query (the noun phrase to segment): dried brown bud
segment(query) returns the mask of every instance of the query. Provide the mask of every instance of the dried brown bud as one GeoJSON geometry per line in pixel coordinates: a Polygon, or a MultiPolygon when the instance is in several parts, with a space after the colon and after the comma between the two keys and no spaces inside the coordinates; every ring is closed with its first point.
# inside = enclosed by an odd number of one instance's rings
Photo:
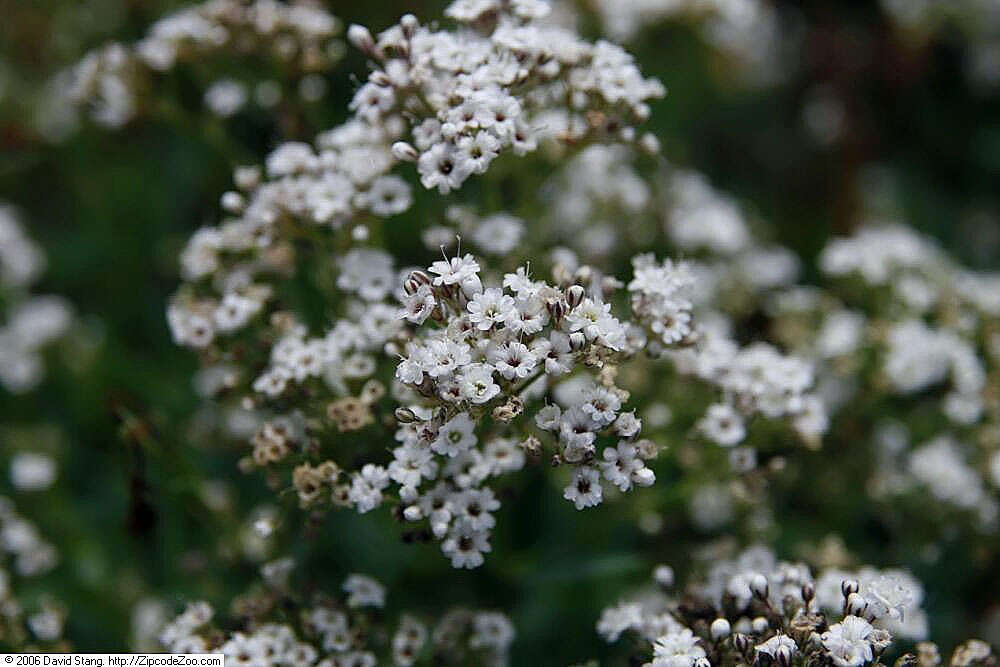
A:
{"type": "Polygon", "coordinates": [[[519,443],[523,451],[530,456],[537,456],[541,453],[542,445],[541,441],[535,435],[529,435],[527,438],[519,443]]]}

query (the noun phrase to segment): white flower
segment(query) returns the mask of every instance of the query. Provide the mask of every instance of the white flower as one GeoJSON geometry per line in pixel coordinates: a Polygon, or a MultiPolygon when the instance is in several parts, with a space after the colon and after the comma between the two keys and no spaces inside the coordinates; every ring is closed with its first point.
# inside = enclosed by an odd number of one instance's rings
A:
{"type": "Polygon", "coordinates": [[[500,388],[493,380],[493,368],[486,364],[471,364],[463,368],[459,380],[460,393],[463,398],[475,404],[487,403],[499,394],[500,388]]]}
{"type": "Polygon", "coordinates": [[[844,618],[842,622],[831,626],[821,637],[823,644],[834,663],[838,667],[859,667],[873,660],[873,651],[869,638],[874,632],[873,626],[863,618],[851,615],[844,618]]]}
{"type": "Polygon", "coordinates": [[[437,436],[430,446],[432,450],[439,454],[455,457],[461,452],[469,449],[477,444],[477,439],[474,433],[475,425],[468,413],[463,412],[456,415],[440,427],[437,436]]]}
{"type": "Polygon", "coordinates": [[[502,324],[510,317],[515,308],[515,302],[512,296],[506,295],[499,288],[488,288],[474,296],[467,306],[470,321],[480,330],[485,331],[502,324]]]}
{"type": "Polygon", "coordinates": [[[388,468],[389,477],[402,486],[411,487],[417,487],[423,479],[434,479],[437,474],[438,465],[430,451],[416,444],[407,444],[393,450],[394,458],[388,468]]]}
{"type": "Polygon", "coordinates": [[[616,642],[622,633],[628,630],[639,628],[643,622],[641,605],[633,602],[620,602],[617,606],[604,609],[597,624],[597,631],[607,642],[616,642]]]}
{"type": "Polygon", "coordinates": [[[448,194],[451,190],[458,189],[464,181],[473,171],[473,163],[466,155],[456,149],[453,144],[442,142],[434,145],[420,156],[417,164],[421,179],[421,183],[428,189],[437,188],[441,194],[448,194]]]}
{"type": "Polygon", "coordinates": [[[389,478],[387,471],[383,468],[370,463],[364,465],[359,473],[354,473],[349,493],[349,498],[359,513],[367,513],[380,505],[383,499],[381,491],[387,487],[389,478]]]}
{"type": "Polygon", "coordinates": [[[707,409],[706,414],[699,423],[699,427],[708,439],[724,447],[731,447],[742,441],[746,435],[746,431],[742,418],[733,407],[727,404],[713,404],[707,409]]]}
{"type": "Polygon", "coordinates": [[[385,588],[374,579],[360,574],[350,574],[343,584],[343,591],[350,593],[347,603],[351,608],[370,606],[381,608],[385,603],[385,588]]]}
{"type": "Polygon", "coordinates": [[[600,483],[600,474],[596,469],[582,465],[574,471],[573,481],[564,489],[563,497],[573,503],[578,511],[588,507],[596,506],[601,503],[603,490],[600,483]]]}
{"type": "Polygon", "coordinates": [[[462,168],[472,173],[480,174],[485,173],[493,159],[498,155],[502,144],[491,134],[487,132],[481,131],[472,136],[462,137],[457,143],[459,160],[462,168]]]}
{"type": "Polygon", "coordinates": [[[469,640],[469,645],[474,648],[489,648],[501,653],[507,650],[515,635],[514,626],[504,614],[495,612],[481,612],[476,614],[473,620],[473,633],[469,640]]]}
{"type": "Polygon", "coordinates": [[[791,637],[783,634],[776,634],[764,642],[755,646],[756,653],[763,653],[768,655],[773,658],[776,657],[777,653],[780,649],[788,650],[793,656],[797,653],[798,649],[797,645],[791,637]]]}
{"type": "Polygon", "coordinates": [[[480,566],[484,561],[483,553],[487,553],[491,551],[486,532],[475,529],[470,521],[465,519],[455,521],[447,537],[442,543],[442,552],[450,558],[453,567],[470,569],[480,566]]]}
{"type": "Polygon", "coordinates": [[[436,261],[429,268],[430,272],[437,275],[434,279],[434,285],[458,285],[477,284],[481,286],[478,275],[480,267],[472,255],[467,254],[463,257],[454,257],[449,260],[436,261]]]}
{"type": "Polygon", "coordinates": [[[684,628],[657,638],[653,646],[654,654],[653,667],[693,667],[695,661],[706,656],[704,649],[698,644],[698,639],[689,628],[684,628]]]}
{"type": "Polygon", "coordinates": [[[501,376],[508,380],[522,379],[526,377],[533,371],[537,364],[537,358],[525,344],[515,341],[511,341],[502,344],[490,352],[489,361],[494,365],[501,376]]]}

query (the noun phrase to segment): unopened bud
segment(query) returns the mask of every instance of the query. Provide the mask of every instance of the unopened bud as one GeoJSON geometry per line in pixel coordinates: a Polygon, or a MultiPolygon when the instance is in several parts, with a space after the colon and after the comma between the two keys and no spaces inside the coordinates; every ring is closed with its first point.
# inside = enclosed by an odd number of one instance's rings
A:
{"type": "Polygon", "coordinates": [[[357,48],[367,54],[372,54],[374,50],[375,42],[373,37],[368,28],[357,24],[353,24],[348,27],[347,36],[348,40],[357,48]]]}
{"type": "Polygon", "coordinates": [[[769,624],[766,618],[759,616],[753,619],[751,623],[751,628],[755,634],[762,634],[768,630],[769,624]]]}
{"type": "Polygon", "coordinates": [[[432,281],[431,277],[423,271],[419,270],[414,270],[409,274],[409,278],[414,280],[421,284],[425,284],[430,285],[432,281]]]}
{"type": "Polygon", "coordinates": [[[808,604],[815,596],[815,586],[811,582],[807,582],[803,584],[801,591],[802,599],[808,604]]]}
{"type": "Polygon", "coordinates": [[[640,138],[639,143],[641,149],[651,155],[659,154],[660,150],[660,142],[652,133],[646,133],[640,138]]]}
{"type": "Polygon", "coordinates": [[[570,342],[571,349],[575,351],[582,349],[586,344],[586,339],[585,335],[581,332],[577,331],[570,334],[569,338],[570,342]]]}
{"type": "Polygon", "coordinates": [[[405,14],[400,20],[400,25],[404,35],[407,39],[411,38],[419,27],[419,20],[412,14],[405,14]]]}
{"type": "Polygon", "coordinates": [[[733,644],[739,652],[745,656],[748,654],[753,644],[752,640],[747,634],[739,633],[733,636],[733,644]]]}
{"type": "Polygon", "coordinates": [[[632,479],[635,484],[642,487],[647,487],[652,486],[655,482],[655,474],[649,467],[644,467],[638,470],[637,470],[632,473],[632,479]]]}
{"type": "Polygon", "coordinates": [[[409,504],[415,503],[419,497],[419,493],[415,487],[411,485],[402,485],[399,490],[399,496],[402,503],[409,504]]]}
{"type": "Polygon", "coordinates": [[[570,308],[571,309],[575,308],[582,302],[586,295],[585,289],[580,285],[575,284],[568,287],[565,292],[566,301],[570,308]]]}
{"type": "Polygon", "coordinates": [[[221,205],[227,212],[239,214],[243,210],[244,204],[244,198],[240,193],[233,191],[226,191],[221,198],[221,205]]]}
{"type": "Polygon", "coordinates": [[[546,302],[546,307],[553,319],[558,323],[565,316],[567,308],[567,304],[563,301],[559,299],[551,299],[546,302]]]}
{"type": "Polygon", "coordinates": [[[775,651],[775,660],[779,667],[790,667],[792,660],[792,651],[790,647],[786,645],[780,645],[775,651]]]}
{"type": "Polygon", "coordinates": [[[768,595],[768,583],[766,578],[761,574],[755,574],[750,578],[749,586],[753,595],[760,599],[767,599],[768,595]]]}
{"type": "Polygon", "coordinates": [[[410,505],[403,510],[403,515],[406,520],[413,522],[418,521],[423,518],[421,508],[417,505],[410,505]]]}
{"type": "Polygon", "coordinates": [[[403,407],[398,407],[395,411],[395,417],[398,422],[405,424],[416,421],[416,415],[411,409],[403,407]]]}
{"type": "Polygon", "coordinates": [[[419,153],[413,146],[406,142],[400,141],[393,143],[391,150],[394,157],[399,160],[409,162],[416,162],[419,157],[419,153]]]}
{"type": "Polygon", "coordinates": [[[848,598],[851,594],[859,592],[859,582],[856,580],[848,579],[842,581],[841,586],[842,594],[844,598],[848,598]]]}
{"type": "Polygon", "coordinates": [[[696,659],[692,667],[711,667],[710,661],[705,657],[701,657],[696,659]]]}
{"type": "Polygon", "coordinates": [[[383,70],[375,70],[369,74],[369,81],[378,86],[383,87],[392,87],[392,82],[389,76],[383,70]]]}
{"type": "Polygon", "coordinates": [[[661,586],[667,588],[672,586],[675,578],[673,569],[668,565],[658,565],[654,571],[654,580],[661,586]]]}
{"type": "Polygon", "coordinates": [[[845,613],[849,615],[862,616],[867,608],[867,602],[859,593],[851,593],[847,598],[845,606],[845,613]]]}
{"type": "Polygon", "coordinates": [[[724,618],[717,618],[712,623],[710,627],[710,633],[713,640],[718,641],[728,636],[732,630],[729,621],[724,618]]]}

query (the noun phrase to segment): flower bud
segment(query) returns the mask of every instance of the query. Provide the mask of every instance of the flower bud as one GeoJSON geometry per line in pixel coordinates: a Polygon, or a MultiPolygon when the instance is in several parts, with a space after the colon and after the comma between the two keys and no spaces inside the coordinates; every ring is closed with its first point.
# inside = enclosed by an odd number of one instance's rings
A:
{"type": "Polygon", "coordinates": [[[849,580],[843,580],[841,584],[841,588],[842,594],[844,598],[848,598],[851,594],[859,592],[859,582],[856,580],[847,579],[849,580]]]}
{"type": "Polygon", "coordinates": [[[567,305],[562,299],[550,299],[546,301],[546,307],[553,319],[558,323],[565,316],[567,309],[567,305]]]}
{"type": "Polygon", "coordinates": [[[864,613],[868,603],[859,593],[851,593],[847,598],[845,606],[845,613],[849,615],[862,616],[864,613]]]}
{"type": "Polygon", "coordinates": [[[673,585],[674,581],[674,570],[668,565],[660,565],[655,568],[653,576],[656,582],[661,586],[667,588],[673,585]]]}
{"type": "Polygon", "coordinates": [[[570,342],[571,349],[577,351],[583,348],[586,344],[586,336],[582,332],[578,331],[570,334],[569,338],[570,342]]]}
{"type": "Polygon", "coordinates": [[[639,143],[641,149],[651,155],[657,155],[660,151],[660,142],[652,133],[646,133],[640,138],[639,143]]]}
{"type": "Polygon", "coordinates": [[[815,586],[811,582],[807,582],[802,585],[801,593],[802,599],[806,602],[807,606],[811,600],[815,597],[815,586]]]}
{"type": "Polygon", "coordinates": [[[739,633],[733,636],[733,644],[739,652],[745,656],[748,654],[753,644],[751,639],[747,634],[739,633]]]}
{"type": "Polygon", "coordinates": [[[471,300],[477,295],[483,292],[483,286],[480,278],[477,274],[472,274],[465,278],[460,284],[461,292],[467,300],[471,300]]]}
{"type": "Polygon", "coordinates": [[[582,302],[586,295],[585,289],[581,285],[575,284],[568,287],[565,292],[566,301],[570,308],[571,309],[575,308],[582,302]]]}
{"type": "Polygon", "coordinates": [[[392,82],[389,76],[383,70],[375,70],[369,74],[369,81],[378,86],[383,87],[392,87],[392,82]]]}
{"type": "Polygon", "coordinates": [[[430,524],[431,529],[434,536],[440,539],[447,533],[449,526],[450,516],[449,521],[441,520],[432,520],[430,524]]]}
{"type": "Polygon", "coordinates": [[[693,667],[711,667],[711,663],[708,659],[704,657],[699,657],[701,658],[696,659],[694,663],[693,667]]]}
{"type": "Polygon", "coordinates": [[[718,641],[728,636],[732,630],[729,621],[724,618],[717,618],[712,623],[710,627],[710,633],[713,641],[718,641]]]}
{"type": "Polygon", "coordinates": [[[421,508],[417,505],[410,505],[403,510],[403,515],[406,520],[411,522],[418,521],[423,518],[421,508]]]}
{"type": "Polygon", "coordinates": [[[374,50],[375,42],[371,33],[368,28],[357,24],[353,24],[348,27],[347,36],[348,40],[357,48],[367,54],[372,54],[374,50]]]}
{"type": "Polygon", "coordinates": [[[419,494],[416,488],[411,485],[404,485],[400,487],[399,494],[400,500],[404,503],[411,504],[417,501],[419,494]]]}
{"type": "Polygon", "coordinates": [[[786,645],[780,645],[775,652],[775,661],[779,667],[790,667],[792,660],[792,651],[790,647],[786,645]]]}
{"type": "Polygon", "coordinates": [[[756,634],[762,634],[768,630],[769,624],[766,618],[759,616],[753,619],[751,623],[752,630],[756,634]]]}
{"type": "Polygon", "coordinates": [[[404,35],[407,39],[412,38],[413,35],[419,27],[419,20],[412,14],[405,14],[400,20],[400,25],[404,35]]]}
{"type": "Polygon", "coordinates": [[[411,162],[416,162],[419,157],[419,153],[413,146],[406,142],[398,141],[393,143],[391,149],[393,156],[400,161],[411,162]]]}
{"type": "Polygon", "coordinates": [[[750,580],[749,586],[754,596],[762,600],[768,598],[768,583],[766,577],[759,573],[753,575],[750,580]]]}
{"type": "Polygon", "coordinates": [[[649,467],[644,467],[637,470],[632,473],[632,479],[636,485],[643,487],[648,487],[655,483],[655,474],[649,467]]]}
{"type": "Polygon", "coordinates": [[[222,195],[220,203],[222,207],[228,212],[237,214],[242,212],[245,203],[242,195],[234,191],[227,191],[222,195]]]}
{"type": "Polygon", "coordinates": [[[414,270],[409,274],[409,278],[414,280],[421,284],[425,284],[429,285],[432,284],[432,280],[430,276],[423,271],[419,270],[414,270]]]}
{"type": "Polygon", "coordinates": [[[416,415],[411,409],[403,407],[398,407],[395,411],[395,417],[398,422],[405,424],[416,421],[416,415]]]}

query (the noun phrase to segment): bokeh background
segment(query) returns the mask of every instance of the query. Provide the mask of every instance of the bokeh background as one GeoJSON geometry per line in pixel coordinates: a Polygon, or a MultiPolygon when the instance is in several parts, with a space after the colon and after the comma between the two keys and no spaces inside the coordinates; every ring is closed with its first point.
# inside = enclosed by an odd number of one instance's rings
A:
{"type": "MultiPolygon", "coordinates": [[[[197,360],[171,342],[164,315],[165,304],[179,282],[177,255],[193,229],[217,219],[219,197],[230,185],[233,166],[256,162],[282,139],[307,139],[345,118],[348,102],[367,68],[353,50],[328,78],[325,97],[284,118],[252,109],[226,120],[204,113],[197,74],[180,68],[157,94],[174,102],[117,130],[84,123],[55,142],[38,129],[39,105],[49,78],[107,40],[134,41],[159,16],[183,3],[153,0],[0,0],[0,198],[16,205],[49,259],[37,291],[66,296],[78,316],[69,336],[47,353],[47,378],[37,390],[22,396],[0,394],[0,457],[33,446],[53,453],[59,462],[59,483],[18,506],[61,550],[58,568],[33,582],[25,597],[54,593],[70,610],[65,634],[79,650],[126,650],[134,639],[133,612],[139,601],[156,599],[175,609],[184,599],[230,600],[256,579],[259,562],[245,553],[246,517],[274,497],[258,477],[233,474],[242,446],[198,438],[199,402],[191,383],[197,360]]],[[[780,18],[777,34],[755,36],[780,66],[732,57],[706,37],[701,17],[663,17],[626,36],[645,73],[661,78],[670,93],[655,105],[650,125],[670,162],[699,170],[772,228],[776,240],[800,253],[806,268],[831,235],[848,233],[873,213],[900,218],[933,237],[969,267],[1000,268],[1000,60],[979,52],[1000,38],[997,2],[953,3],[987,7],[994,23],[950,9],[908,25],[891,16],[887,2],[815,0],[772,4],[780,18]]],[[[654,503],[664,523],[655,535],[635,529],[641,509],[604,504],[581,521],[534,470],[505,501],[504,515],[530,515],[531,521],[500,520],[488,564],[475,572],[453,571],[434,545],[402,545],[391,518],[336,513],[285,541],[318,586],[336,586],[347,571],[365,571],[390,586],[390,607],[437,612],[453,602],[507,609],[518,628],[513,665],[559,664],[622,653],[603,644],[592,629],[600,610],[663,561],[683,570],[701,536],[684,519],[689,486],[679,470],[665,470],[654,503]]],[[[962,540],[926,534],[919,543],[939,546],[935,559],[901,546],[904,528],[865,510],[861,490],[839,487],[835,515],[811,522],[815,499],[791,493],[780,499],[777,546],[789,557],[835,533],[859,556],[879,565],[906,564],[927,584],[934,636],[947,646],[968,635],[1000,633],[989,613],[1000,589],[997,550],[988,547],[970,556],[962,540]],[[964,566],[970,557],[980,566],[970,573],[964,566]]],[[[340,19],[380,29],[408,11],[427,18],[442,16],[444,1],[325,2],[340,19]]],[[[390,248],[409,249],[439,211],[419,202],[387,235],[390,248]]],[[[820,476],[829,465],[847,465],[845,452],[809,454],[796,474],[820,476]]],[[[593,6],[580,2],[579,28],[591,38],[606,30],[593,6]]],[[[12,493],[5,475],[0,490],[12,493]]]]}

